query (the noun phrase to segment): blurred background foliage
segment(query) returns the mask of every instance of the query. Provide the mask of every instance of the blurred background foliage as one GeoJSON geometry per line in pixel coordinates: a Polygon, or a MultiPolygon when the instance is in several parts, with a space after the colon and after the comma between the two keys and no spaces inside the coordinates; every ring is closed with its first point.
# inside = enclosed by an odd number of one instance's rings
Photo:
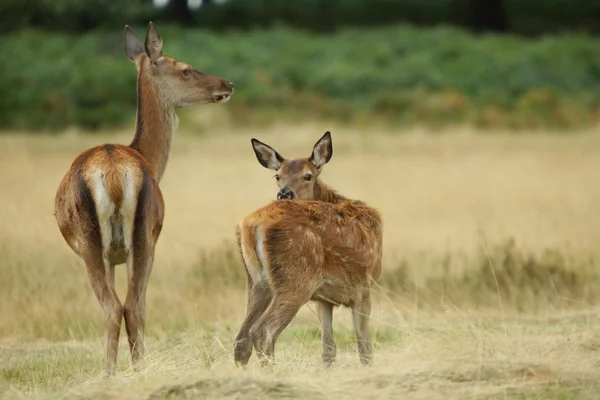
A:
{"type": "Polygon", "coordinates": [[[289,113],[291,118],[305,115],[368,123],[379,120],[395,124],[472,124],[479,127],[538,128],[573,128],[598,123],[600,106],[600,1],[596,0],[252,0],[171,0],[161,6],[151,0],[4,0],[0,5],[0,49],[3,60],[0,66],[0,128],[50,131],[76,125],[90,130],[132,123],[135,112],[135,68],[125,59],[122,48],[122,29],[125,24],[133,25],[142,38],[149,20],[155,21],[165,40],[165,53],[189,62],[198,69],[231,79],[238,90],[227,108],[235,121],[243,123],[268,123],[270,112],[289,113]]]}

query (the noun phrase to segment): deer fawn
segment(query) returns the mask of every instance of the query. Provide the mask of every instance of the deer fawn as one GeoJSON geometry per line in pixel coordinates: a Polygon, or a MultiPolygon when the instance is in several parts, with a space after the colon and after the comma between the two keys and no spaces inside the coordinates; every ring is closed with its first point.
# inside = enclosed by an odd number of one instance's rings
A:
{"type": "Polygon", "coordinates": [[[148,282],[152,269],[155,246],[162,228],[164,209],[163,198],[158,184],[164,174],[170,150],[171,139],[176,129],[178,120],[175,110],[182,107],[228,101],[233,92],[232,82],[194,70],[190,65],[162,55],[163,42],[154,25],[150,21],[144,45],[129,26],[125,26],[124,49],[127,56],[136,66],[138,72],[137,85],[137,118],[134,138],[130,145],[107,144],[92,148],[77,156],[59,186],[55,201],[55,216],[62,235],[74,252],[84,260],[93,290],[104,311],[107,336],[107,356],[106,373],[114,376],[122,317],[124,317],[133,366],[136,370],[144,354],[145,301],[148,282]],[[128,281],[126,301],[121,304],[114,287],[115,265],[126,263],[128,281]]]}
{"type": "Polygon", "coordinates": [[[332,320],[333,306],[341,305],[351,308],[361,363],[368,364],[372,358],[372,349],[368,325],[371,307],[370,292],[371,280],[379,277],[381,270],[382,248],[382,227],[380,213],[362,202],[349,200],[323,184],[318,178],[323,167],[331,158],[333,150],[329,131],[315,145],[311,157],[286,160],[272,148],[252,138],[252,144],[258,160],[264,167],[277,171],[275,177],[280,189],[277,195],[277,200],[255,211],[240,222],[236,230],[237,241],[247,274],[247,298],[246,315],[235,341],[234,350],[235,362],[239,367],[247,364],[254,346],[263,366],[273,357],[276,340],[304,304],[311,300],[316,301],[321,328],[323,364],[328,367],[336,358],[336,345],[333,338],[332,320]]]}

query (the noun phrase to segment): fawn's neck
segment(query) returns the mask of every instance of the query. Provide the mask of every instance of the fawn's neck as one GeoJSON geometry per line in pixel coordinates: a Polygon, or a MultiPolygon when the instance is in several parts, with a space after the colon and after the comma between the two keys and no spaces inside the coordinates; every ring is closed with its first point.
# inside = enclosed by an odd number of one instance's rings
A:
{"type": "Polygon", "coordinates": [[[317,200],[326,202],[335,203],[348,199],[340,194],[336,191],[328,187],[324,183],[317,181],[314,188],[315,198],[317,200]]]}

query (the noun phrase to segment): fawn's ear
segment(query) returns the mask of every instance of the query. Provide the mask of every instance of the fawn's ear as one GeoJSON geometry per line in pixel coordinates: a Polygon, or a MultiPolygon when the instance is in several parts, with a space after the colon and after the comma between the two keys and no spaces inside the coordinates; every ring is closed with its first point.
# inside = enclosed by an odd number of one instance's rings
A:
{"type": "Polygon", "coordinates": [[[156,60],[162,56],[163,45],[163,41],[154,24],[150,22],[147,30],[145,44],[145,49],[146,53],[152,60],[156,60]]]}
{"type": "Polygon", "coordinates": [[[308,160],[319,170],[327,163],[329,162],[332,156],[333,152],[331,134],[329,130],[315,143],[312,154],[308,160]]]}
{"type": "Polygon", "coordinates": [[[252,138],[251,141],[254,151],[258,160],[260,164],[266,168],[271,169],[277,171],[281,166],[284,160],[284,158],[272,148],[266,144],[265,144],[254,138],[252,138]]]}
{"type": "Polygon", "coordinates": [[[130,26],[126,25],[124,32],[124,50],[127,57],[130,61],[135,62],[139,55],[145,52],[144,46],[139,38],[130,26]]]}

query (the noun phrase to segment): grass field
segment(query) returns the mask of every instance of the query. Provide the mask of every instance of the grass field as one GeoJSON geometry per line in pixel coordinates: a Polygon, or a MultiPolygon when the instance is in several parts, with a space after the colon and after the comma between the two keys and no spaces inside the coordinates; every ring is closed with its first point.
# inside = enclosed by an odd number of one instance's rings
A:
{"type": "MultiPolygon", "coordinates": [[[[455,399],[470,398],[596,398],[600,388],[600,274],[596,272],[600,250],[600,184],[600,134],[591,132],[561,136],[536,133],[513,135],[505,131],[486,135],[459,130],[438,135],[416,130],[403,133],[367,132],[310,123],[299,126],[275,126],[267,130],[217,131],[200,137],[182,133],[175,138],[170,163],[161,185],[166,203],[165,223],[158,247],[147,299],[147,364],[139,374],[131,371],[125,335],[121,336],[118,372],[114,379],[103,380],[105,349],[103,314],[91,290],[82,264],[64,242],[52,217],[56,187],[75,156],[84,149],[105,142],[128,143],[130,132],[96,136],[67,133],[57,136],[0,134],[0,352],[0,397],[5,398],[363,398],[368,399],[397,398],[455,399]],[[273,146],[286,157],[308,156],[315,141],[329,128],[333,134],[334,156],[321,177],[348,197],[363,199],[382,212],[384,223],[384,275],[376,287],[371,326],[375,341],[374,366],[360,367],[348,310],[333,312],[339,360],[330,372],[321,370],[318,324],[313,305],[306,305],[280,339],[275,352],[279,365],[262,370],[253,356],[246,371],[233,366],[232,342],[244,314],[243,270],[233,246],[235,224],[246,214],[276,197],[273,173],[258,165],[249,142],[253,136],[273,146]]],[[[125,270],[117,269],[118,293],[125,290],[125,270]]]]}

